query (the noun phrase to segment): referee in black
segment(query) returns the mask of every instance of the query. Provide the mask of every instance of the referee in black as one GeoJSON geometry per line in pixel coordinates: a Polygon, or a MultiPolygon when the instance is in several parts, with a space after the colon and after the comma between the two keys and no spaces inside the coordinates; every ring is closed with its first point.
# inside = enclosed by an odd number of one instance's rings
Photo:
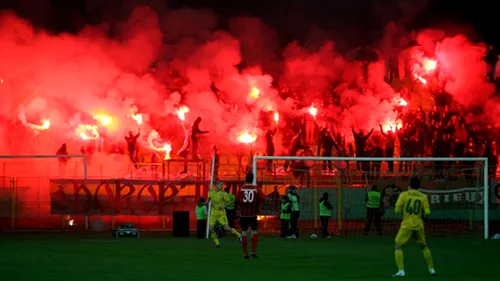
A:
{"type": "Polygon", "coordinates": [[[372,221],[374,221],[377,232],[382,236],[381,219],[384,212],[383,207],[382,196],[378,189],[376,185],[373,185],[370,191],[368,191],[365,199],[367,208],[367,217],[365,226],[364,235],[368,235],[370,231],[371,227],[372,221]]]}

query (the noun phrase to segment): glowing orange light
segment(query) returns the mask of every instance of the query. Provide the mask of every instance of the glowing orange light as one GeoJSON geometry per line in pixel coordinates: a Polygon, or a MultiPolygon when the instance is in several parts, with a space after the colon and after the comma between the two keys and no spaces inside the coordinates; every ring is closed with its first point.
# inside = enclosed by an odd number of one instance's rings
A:
{"type": "Polygon", "coordinates": [[[257,220],[259,221],[264,219],[266,217],[264,216],[257,216],[257,220]]]}
{"type": "Polygon", "coordinates": [[[39,131],[44,131],[50,128],[51,124],[50,120],[46,119],[42,119],[41,121],[41,125],[38,125],[29,123],[29,126],[33,129],[39,131]]]}
{"type": "Polygon", "coordinates": [[[255,99],[259,98],[260,92],[260,90],[256,87],[254,87],[256,86],[252,87],[250,92],[249,95],[251,97],[255,99]]]}
{"type": "Polygon", "coordinates": [[[318,109],[314,106],[314,104],[310,106],[308,111],[313,117],[317,117],[316,116],[318,112],[318,109]]]}
{"type": "Polygon", "coordinates": [[[276,123],[279,122],[280,116],[281,115],[277,112],[275,112],[274,115],[274,120],[276,123]]]}
{"type": "Polygon", "coordinates": [[[167,144],[164,145],[162,149],[165,151],[165,155],[164,160],[169,160],[171,159],[170,154],[172,150],[172,149],[171,145],[167,143],[167,144]]]}
{"type": "Polygon", "coordinates": [[[94,125],[84,124],[79,124],[76,130],[77,135],[84,140],[94,140],[99,138],[100,136],[98,131],[98,127],[94,125]]]}
{"type": "Polygon", "coordinates": [[[426,72],[430,72],[435,70],[437,67],[437,61],[430,59],[424,59],[423,66],[426,72]]]}
{"type": "Polygon", "coordinates": [[[255,142],[257,138],[257,135],[253,134],[251,134],[247,131],[243,131],[237,138],[238,142],[246,144],[249,144],[255,142]]]}
{"type": "Polygon", "coordinates": [[[400,97],[396,97],[394,98],[393,98],[392,102],[394,105],[401,106],[407,106],[408,104],[406,100],[400,97]]]}
{"type": "Polygon", "coordinates": [[[428,84],[427,83],[427,80],[415,73],[414,76],[417,80],[418,80],[424,85],[428,84]]]}
{"type": "Polygon", "coordinates": [[[138,112],[138,108],[136,106],[132,106],[129,112],[131,118],[136,121],[138,125],[142,125],[143,121],[143,119],[142,114],[136,113],[138,112]]]}
{"type": "Polygon", "coordinates": [[[112,117],[108,115],[104,114],[97,114],[92,117],[99,122],[102,125],[106,127],[110,125],[113,121],[112,117]]]}
{"type": "Polygon", "coordinates": [[[385,132],[390,132],[388,131],[397,132],[395,131],[402,128],[402,124],[401,121],[393,122],[395,121],[388,121],[390,120],[386,121],[382,127],[385,132]]]}
{"type": "Polygon", "coordinates": [[[147,140],[150,147],[152,150],[160,152],[164,152],[165,154],[164,160],[168,160],[172,159],[170,154],[172,150],[172,147],[170,143],[164,143],[164,145],[160,147],[156,146],[155,143],[158,139],[161,139],[159,133],[155,130],[154,130],[150,132],[150,133],[147,140]]]}
{"type": "Polygon", "coordinates": [[[4,81],[1,77],[0,79],[0,84],[3,84],[4,82],[4,81]]]}
{"type": "Polygon", "coordinates": [[[185,119],[185,114],[189,112],[190,111],[188,107],[184,105],[183,105],[179,107],[176,113],[177,113],[178,118],[182,121],[186,120],[185,119]]]}

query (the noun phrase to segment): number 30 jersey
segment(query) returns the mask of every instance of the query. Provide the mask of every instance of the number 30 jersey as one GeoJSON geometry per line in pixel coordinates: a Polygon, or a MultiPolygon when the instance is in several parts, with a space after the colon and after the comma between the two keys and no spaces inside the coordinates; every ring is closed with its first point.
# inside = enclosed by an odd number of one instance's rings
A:
{"type": "Polygon", "coordinates": [[[266,199],[266,195],[263,193],[262,189],[256,186],[252,185],[244,185],[237,194],[236,198],[236,202],[239,208],[240,212],[240,217],[253,217],[258,215],[260,211],[260,206],[262,202],[266,199]]]}
{"type": "Polygon", "coordinates": [[[423,217],[430,214],[430,207],[427,195],[417,190],[410,190],[401,193],[396,203],[395,212],[403,212],[403,220],[401,224],[401,228],[405,229],[414,230],[423,230],[424,226],[423,217]]]}

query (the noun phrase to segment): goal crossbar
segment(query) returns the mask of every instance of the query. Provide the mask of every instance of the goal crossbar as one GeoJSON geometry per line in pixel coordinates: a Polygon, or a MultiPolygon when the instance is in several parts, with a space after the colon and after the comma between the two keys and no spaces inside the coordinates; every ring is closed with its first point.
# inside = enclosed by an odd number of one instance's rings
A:
{"type": "Polygon", "coordinates": [[[53,158],[81,158],[83,159],[84,179],[88,179],[88,169],[87,165],[88,165],[87,155],[81,154],[75,154],[61,155],[54,154],[50,155],[0,155],[0,159],[32,159],[53,158]]]}
{"type": "Polygon", "coordinates": [[[385,157],[331,157],[299,156],[253,156],[252,165],[252,169],[254,176],[253,184],[257,186],[257,161],[262,160],[303,160],[326,161],[362,161],[366,162],[371,161],[381,162],[386,161],[402,161],[409,162],[413,161],[416,162],[421,161],[427,162],[431,161],[438,162],[480,162],[484,163],[483,170],[483,178],[484,184],[483,188],[484,196],[484,239],[489,239],[489,186],[488,188],[489,179],[488,158],[484,157],[472,157],[468,158],[464,157],[454,158],[440,158],[424,157],[420,158],[410,157],[393,158],[385,157]]]}

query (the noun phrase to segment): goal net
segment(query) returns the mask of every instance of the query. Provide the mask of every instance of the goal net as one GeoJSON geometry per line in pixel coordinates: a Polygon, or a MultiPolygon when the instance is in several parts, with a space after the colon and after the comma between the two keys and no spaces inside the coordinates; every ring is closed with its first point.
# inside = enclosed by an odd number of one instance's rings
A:
{"type": "MultiPolygon", "coordinates": [[[[54,211],[54,194],[65,193],[59,201],[67,201],[74,189],[75,183],[83,183],[87,178],[87,158],[83,155],[0,155],[0,230],[28,230],[51,229],[61,229],[63,212],[54,211]]],[[[81,227],[85,227],[85,217],[79,218],[81,227]]]]}
{"type": "MultiPolygon", "coordinates": [[[[428,195],[432,214],[426,218],[426,233],[431,236],[444,237],[481,237],[488,238],[488,210],[489,204],[488,163],[486,158],[364,158],[296,156],[254,156],[252,168],[258,182],[276,182],[281,196],[286,194],[288,185],[294,185],[300,198],[300,215],[298,225],[300,235],[323,235],[321,217],[328,213],[327,208],[320,214],[324,195],[328,194],[328,200],[334,208],[328,223],[327,235],[380,235],[377,226],[377,216],[368,212],[368,193],[375,186],[380,193],[381,219],[380,226],[382,235],[395,235],[399,227],[402,215],[394,213],[394,207],[400,193],[408,189],[410,177],[415,176],[420,179],[420,191],[428,195]]],[[[279,210],[264,207],[265,217],[279,219],[279,210]]]]}

